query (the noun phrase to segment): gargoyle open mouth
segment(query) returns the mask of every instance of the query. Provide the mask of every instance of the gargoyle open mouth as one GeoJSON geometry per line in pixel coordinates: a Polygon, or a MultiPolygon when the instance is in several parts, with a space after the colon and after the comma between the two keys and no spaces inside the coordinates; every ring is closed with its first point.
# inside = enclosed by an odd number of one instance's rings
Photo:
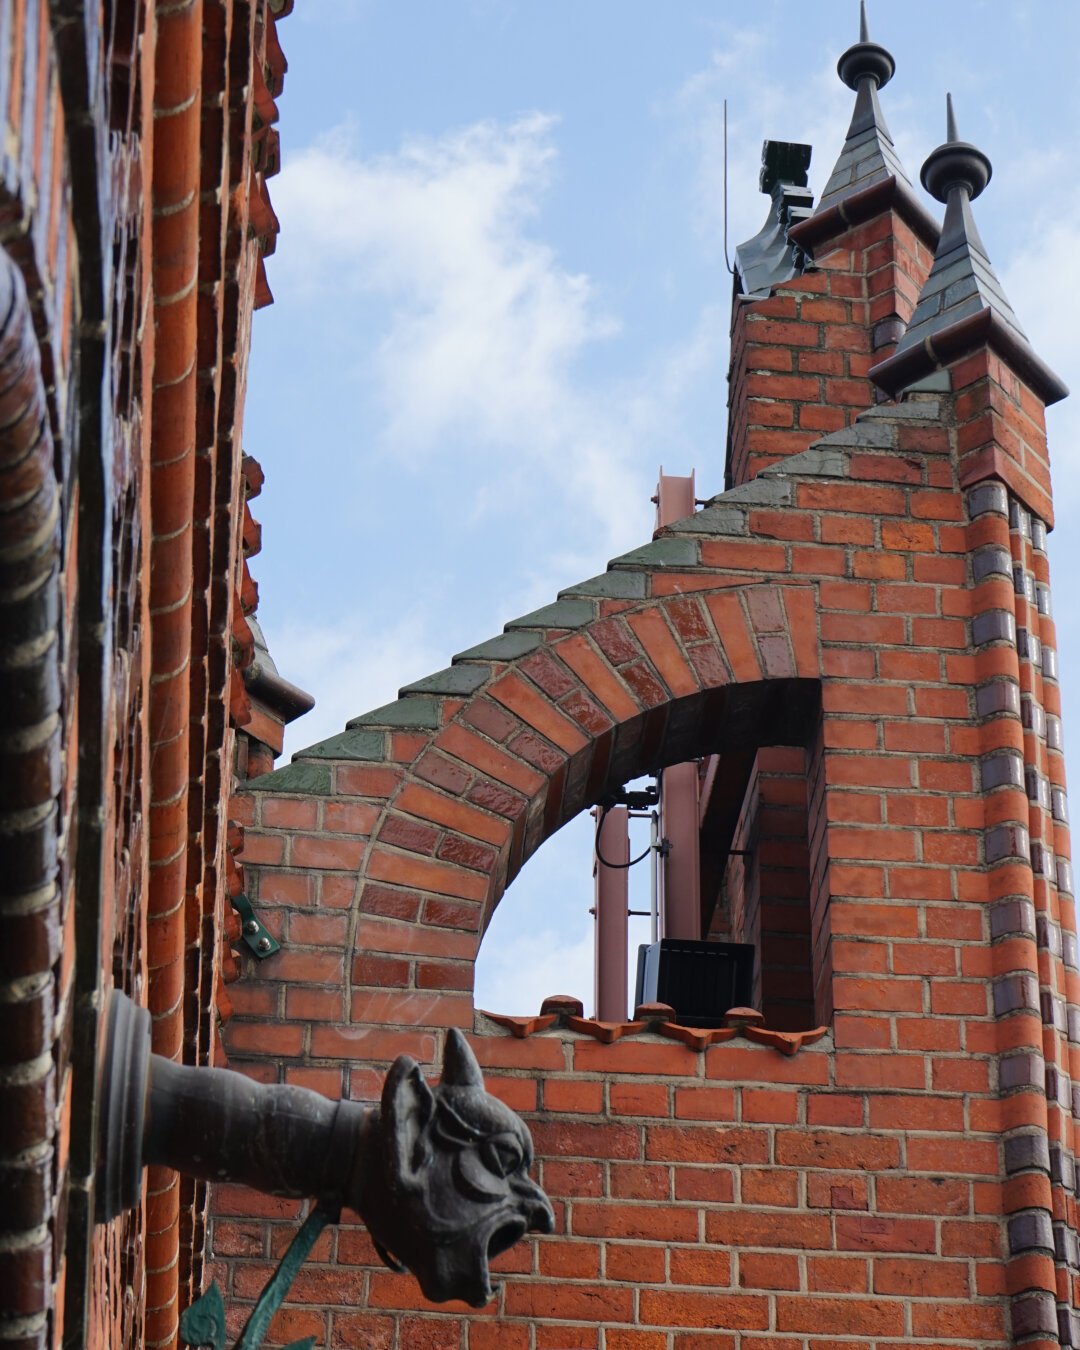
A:
{"type": "Polygon", "coordinates": [[[487,1253],[488,1261],[492,1261],[514,1245],[528,1231],[526,1222],[519,1217],[508,1221],[495,1230],[489,1239],[487,1253]]]}
{"type": "Polygon", "coordinates": [[[367,1188],[360,1209],[380,1256],[392,1270],[411,1269],[427,1299],[437,1303],[457,1298],[474,1307],[484,1307],[495,1295],[488,1266],[529,1232],[551,1233],[555,1216],[545,1193],[527,1173],[533,1158],[532,1140],[524,1123],[501,1102],[484,1091],[481,1070],[463,1035],[453,1028],[448,1033],[441,1082],[432,1090],[414,1060],[401,1056],[387,1076],[378,1124],[385,1166],[367,1172],[367,1188]]]}

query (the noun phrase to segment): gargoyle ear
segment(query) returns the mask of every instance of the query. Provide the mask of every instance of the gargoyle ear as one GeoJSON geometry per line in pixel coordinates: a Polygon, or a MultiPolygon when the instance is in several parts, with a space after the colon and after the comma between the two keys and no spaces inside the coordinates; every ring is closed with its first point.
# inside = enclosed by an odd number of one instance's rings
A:
{"type": "Polygon", "coordinates": [[[386,1078],[382,1095],[382,1119],[384,1123],[384,1145],[394,1181],[404,1185],[413,1185],[429,1156],[428,1127],[434,1112],[434,1097],[418,1064],[409,1056],[401,1055],[393,1064],[386,1078]]]}
{"type": "Polygon", "coordinates": [[[464,1036],[457,1028],[449,1028],[447,1035],[441,1079],[441,1084],[448,1086],[484,1089],[483,1075],[475,1055],[464,1036]]]}

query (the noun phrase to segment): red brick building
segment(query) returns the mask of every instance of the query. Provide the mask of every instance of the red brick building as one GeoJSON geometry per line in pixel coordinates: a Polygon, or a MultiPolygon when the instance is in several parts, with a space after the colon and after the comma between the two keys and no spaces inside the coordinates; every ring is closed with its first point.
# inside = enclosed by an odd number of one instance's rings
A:
{"type": "Polygon", "coordinates": [[[94,1224],[105,1007],[114,987],[152,1010],[156,1051],[196,1065],[214,1060],[227,980],[239,972],[229,944],[240,928],[227,899],[238,887],[227,820],[228,792],[249,758],[267,768],[281,745],[281,721],[298,713],[306,698],[274,674],[248,623],[257,595],[246,563],[260,539],[246,503],[262,482],[257,463],[243,456],[240,432],[252,311],[270,300],[263,263],[278,230],[265,185],[278,166],[277,109],[285,68],[276,28],[292,0],[109,0],[97,7],[70,0],[9,0],[0,7],[0,106],[3,110],[0,377],[0,681],[3,691],[0,817],[0,1343],[6,1350],[175,1344],[178,1309],[202,1286],[207,1190],[168,1173],[148,1175],[144,1205],[108,1225],[94,1224]]]}
{"type": "MultiPolygon", "coordinates": [[[[847,141],[820,203],[807,203],[803,147],[767,146],[763,180],[772,208],[762,234],[741,248],[733,314],[727,492],[492,637],[247,788],[244,884],[284,949],[234,986],[225,1041],[231,1062],[261,1077],[371,1099],[389,1062],[402,1052],[433,1066],[446,1027],[466,1029],[495,1090],[529,1119],[559,1231],[510,1251],[498,1301],[480,1314],[423,1304],[408,1283],[383,1271],[361,1228],[345,1223],[300,1276],[283,1338],[307,1333],[330,1345],[486,1350],[806,1350],[810,1347],[1072,1345],[1080,1335],[1074,1188],[1077,956],[1046,537],[1053,520],[1043,409],[1066,391],[1031,349],[988,261],[971,213],[989,166],[952,126],[923,178],[947,209],[943,227],[922,207],[896,155],[878,100],[893,60],[865,36],[839,63],[857,101],[847,141]],[[472,965],[491,910],[530,855],[567,820],[631,778],[701,757],[717,757],[702,839],[702,937],[754,940],[762,1018],[741,1014],[689,1028],[658,1006],[627,1022],[596,1022],[571,999],[489,1016],[473,1008],[472,965]]],[[[225,1187],[214,1194],[213,1266],[236,1306],[253,1297],[296,1220],[296,1206],[259,1204],[225,1187]]]]}
{"type": "Polygon", "coordinates": [[[227,1061],[257,1078],[370,1101],[398,1053],[434,1067],[449,1026],[467,1031],[493,1090],[529,1120],[558,1231],[510,1250],[497,1302],[480,1312],[423,1303],[411,1282],[388,1273],[350,1216],[321,1238],[270,1338],[384,1350],[777,1350],[1075,1345],[1080,1339],[1074,1118],[1080,1115],[1080,987],[1046,538],[1053,516],[1043,409],[1066,391],[1030,347],[989,263],[971,212],[989,168],[953,127],[923,173],[946,218],[928,216],[898,160],[878,102],[893,60],[865,36],[839,63],[857,99],[850,132],[820,203],[807,200],[803,147],[769,146],[763,171],[770,220],[738,253],[726,490],[642,545],[273,772],[283,724],[311,702],[278,674],[251,619],[259,466],[243,455],[240,432],[252,310],[270,299],[263,264],[277,231],[265,184],[277,167],[276,106],[285,69],[276,27],[290,0],[115,1],[100,22],[75,0],[11,0],[0,29],[5,139],[0,375],[0,717],[0,1348],[176,1345],[179,1313],[216,1274],[235,1331],[295,1230],[299,1205],[149,1170],[142,1206],[95,1224],[104,1014],[114,988],[152,1011],[155,1051],[193,1065],[227,1061]],[[759,1006],[691,1027],[657,1004],[625,1022],[597,1022],[571,999],[492,1016],[473,1008],[472,967],[488,917],[528,857],[567,820],[636,776],[703,759],[700,938],[753,943],[759,1006]]]}

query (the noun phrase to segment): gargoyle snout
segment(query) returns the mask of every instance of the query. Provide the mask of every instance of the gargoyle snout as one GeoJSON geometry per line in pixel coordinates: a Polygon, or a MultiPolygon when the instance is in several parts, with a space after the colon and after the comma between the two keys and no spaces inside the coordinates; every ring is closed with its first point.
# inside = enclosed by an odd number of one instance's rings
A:
{"type": "Polygon", "coordinates": [[[528,1221],[527,1231],[549,1234],[555,1231],[555,1219],[553,1209],[546,1195],[539,1185],[526,1175],[517,1185],[528,1221]]]}

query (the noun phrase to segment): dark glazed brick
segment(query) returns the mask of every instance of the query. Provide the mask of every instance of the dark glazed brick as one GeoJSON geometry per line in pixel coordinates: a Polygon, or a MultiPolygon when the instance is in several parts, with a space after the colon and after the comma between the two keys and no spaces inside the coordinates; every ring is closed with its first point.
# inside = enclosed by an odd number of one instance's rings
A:
{"type": "Polygon", "coordinates": [[[1019,503],[1016,499],[1011,499],[1009,505],[1009,518],[1010,530],[1018,534],[1023,538],[1031,538],[1031,516],[1019,503]]]}
{"type": "Polygon", "coordinates": [[[1007,1224],[1010,1253],[1015,1254],[1026,1251],[1043,1249],[1053,1251],[1053,1235],[1050,1215],[1042,1211],[1029,1211],[1011,1217],[1007,1224]]]}
{"type": "Polygon", "coordinates": [[[1036,918],[1036,937],[1037,943],[1041,949],[1049,951],[1054,955],[1060,957],[1063,950],[1060,926],[1044,913],[1039,913],[1036,918]]]}
{"type": "Polygon", "coordinates": [[[1006,1140],[1004,1147],[1005,1169],[1010,1175],[1027,1170],[1050,1171],[1051,1157],[1046,1135],[1039,1133],[1012,1136],[1006,1140]]]}
{"type": "Polygon", "coordinates": [[[1021,697],[1021,722],[1024,728],[1031,731],[1041,738],[1047,735],[1047,719],[1044,710],[1032,695],[1026,694],[1021,697]]]}
{"type": "Polygon", "coordinates": [[[437,753],[429,750],[418,762],[414,768],[417,776],[435,785],[455,794],[460,795],[470,783],[472,775],[463,768],[437,753]]]}
{"type": "Polygon", "coordinates": [[[1021,1009],[1036,1011],[1040,1010],[1039,989],[1034,975],[1009,975],[993,984],[994,1014],[999,1017],[1021,1009]]]}
{"type": "Polygon", "coordinates": [[[475,700],[461,715],[464,721],[497,742],[503,742],[521,723],[499,705],[487,698],[475,700]]]}
{"type": "Polygon", "coordinates": [[[1013,680],[997,680],[979,686],[976,692],[976,708],[980,717],[988,717],[1002,713],[1021,714],[1021,698],[1019,686],[1013,680]]]}
{"type": "Polygon", "coordinates": [[[1024,783],[1024,766],[1020,755],[1009,751],[999,751],[989,756],[981,762],[980,770],[982,788],[987,791],[1006,784],[1015,787],[1022,787],[1024,783]]]}
{"type": "Polygon", "coordinates": [[[577,687],[577,682],[565,667],[546,650],[541,650],[530,655],[520,662],[518,668],[522,671],[545,693],[557,700],[577,687]]]}
{"type": "Polygon", "coordinates": [[[1042,1091],[1045,1086],[1045,1068],[1041,1056],[1026,1052],[1007,1056],[1001,1061],[1000,1070],[1001,1086],[1006,1089],[1038,1087],[1042,1091]]]}
{"type": "Polygon", "coordinates": [[[990,919],[991,937],[996,940],[1008,935],[1020,934],[1029,937],[1034,937],[1036,932],[1036,917],[1033,903],[1029,900],[1014,899],[998,903],[991,908],[990,919]]]}
{"type": "Polygon", "coordinates": [[[1012,1302],[1010,1311],[1013,1337],[1017,1340],[1036,1335],[1044,1335],[1057,1336],[1059,1330],[1056,1307],[1053,1296],[1049,1294],[1035,1294],[1012,1302]]]}
{"type": "Polygon", "coordinates": [[[972,621],[972,635],[975,645],[983,645],[993,641],[1006,641],[1012,643],[1016,643],[1016,626],[1014,616],[1008,610],[994,609],[975,616],[972,621]]]}
{"type": "Polygon", "coordinates": [[[1027,829],[1019,824],[1004,824],[991,828],[986,835],[986,861],[992,863],[1008,858],[1018,858],[1027,861],[1030,856],[1030,841],[1027,829]]]}
{"type": "Polygon", "coordinates": [[[464,664],[451,667],[433,674],[400,689],[399,693],[402,697],[406,694],[428,692],[456,696],[467,696],[483,685],[490,675],[491,667],[478,664],[464,664]]]}
{"type": "MultiPolygon", "coordinates": [[[[1074,1160],[1060,1145],[1055,1143],[1050,1145],[1048,1149],[1049,1157],[1049,1171],[1052,1181],[1056,1184],[1062,1185],[1071,1190],[1075,1187],[1076,1167],[1074,1160]]],[[[1039,1135],[1023,1136],[1037,1140],[1039,1135]]],[[[1039,1163],[1033,1163],[1032,1166],[1043,1166],[1039,1163]]],[[[1008,1157],[1008,1142],[1005,1149],[1008,1157]]]]}
{"type": "Polygon", "coordinates": [[[973,555],[972,562],[973,577],[976,582],[982,581],[988,576],[997,574],[1010,575],[1012,571],[1012,557],[1006,549],[995,546],[981,549],[973,555]]]}
{"type": "Polygon", "coordinates": [[[1036,665],[1040,665],[1042,649],[1040,639],[1023,626],[1016,630],[1017,649],[1021,658],[1030,661],[1036,665]]]}
{"type": "Polygon", "coordinates": [[[590,630],[590,634],[610,662],[617,666],[640,657],[642,653],[625,624],[615,619],[609,619],[594,624],[590,630]]]}
{"type": "Polygon", "coordinates": [[[970,490],[967,495],[967,505],[969,517],[973,520],[979,516],[991,512],[1004,516],[1008,514],[1009,506],[1007,492],[1003,485],[996,483],[983,483],[970,490]]]}

